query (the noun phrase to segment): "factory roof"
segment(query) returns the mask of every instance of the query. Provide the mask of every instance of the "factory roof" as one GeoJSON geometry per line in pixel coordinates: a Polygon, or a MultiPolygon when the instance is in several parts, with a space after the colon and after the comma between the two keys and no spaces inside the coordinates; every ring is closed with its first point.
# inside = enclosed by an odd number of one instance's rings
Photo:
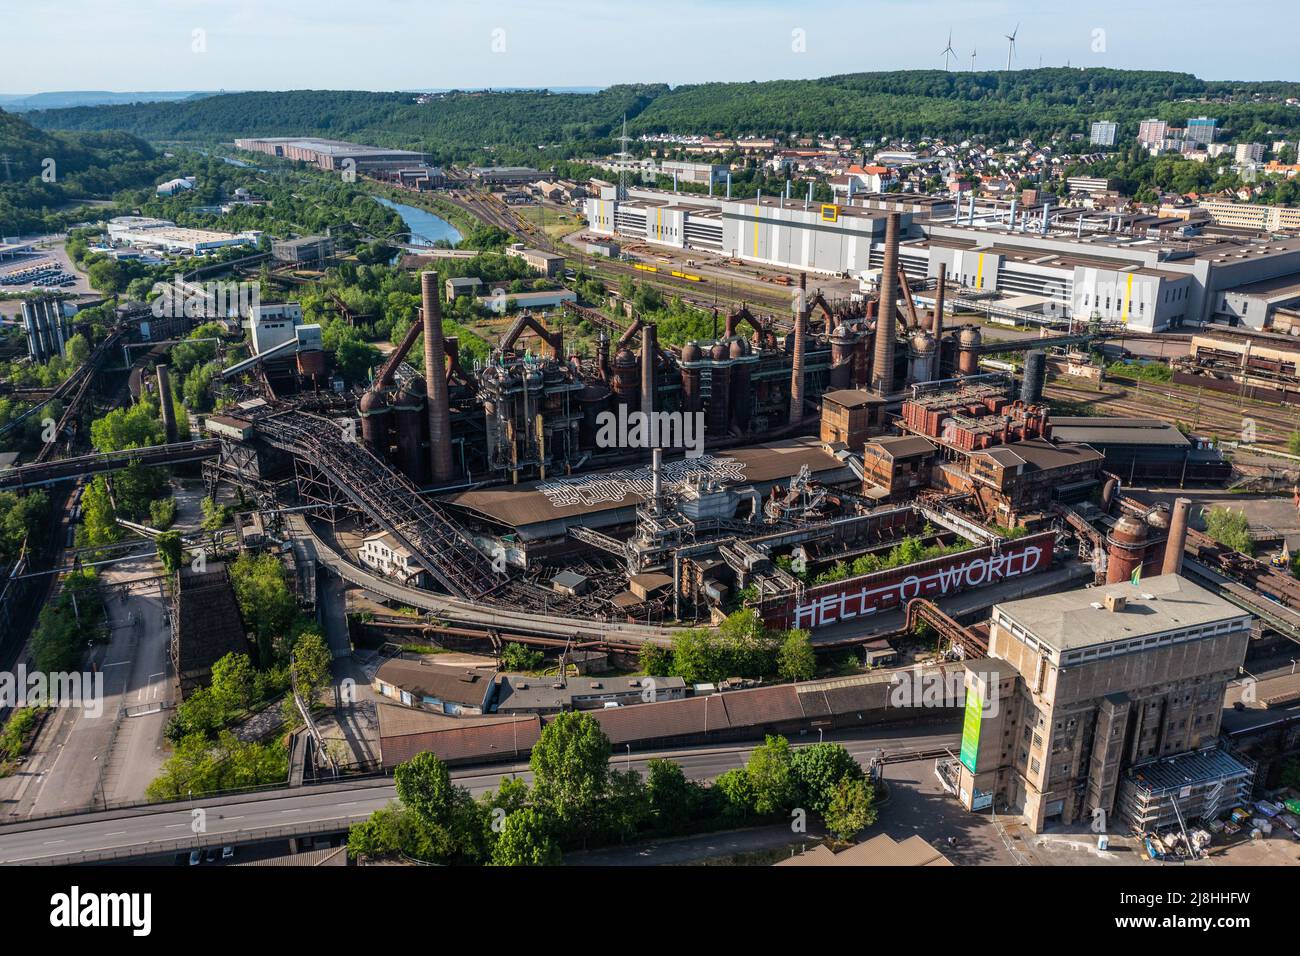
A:
{"type": "Polygon", "coordinates": [[[1050,441],[1034,438],[978,451],[971,454],[986,454],[1005,465],[1016,463],[1001,453],[1008,452],[1035,470],[1049,470],[1076,464],[1102,460],[1104,456],[1087,444],[1055,444],[1050,441]]]}
{"type": "Polygon", "coordinates": [[[872,405],[885,404],[887,399],[877,394],[861,389],[838,389],[823,393],[822,398],[823,402],[830,401],[843,407],[850,408],[872,405]]]}
{"type": "Polygon", "coordinates": [[[900,436],[898,437],[887,437],[869,440],[866,446],[874,446],[880,449],[884,454],[892,459],[906,458],[935,453],[936,445],[926,439],[918,436],[900,436]]]}
{"type": "Polygon", "coordinates": [[[492,676],[470,670],[461,670],[418,661],[395,658],[385,662],[376,673],[376,679],[420,697],[433,697],[443,701],[476,706],[482,705],[492,680],[492,676]]]}
{"type": "Polygon", "coordinates": [[[629,678],[625,677],[569,677],[562,680],[555,677],[538,677],[522,674],[502,675],[498,690],[497,710],[501,713],[557,711],[573,708],[577,701],[613,700],[617,697],[632,697],[638,699],[644,694],[649,696],[668,689],[680,695],[685,689],[685,680],[680,677],[629,678]]]}
{"type": "Polygon", "coordinates": [[[1293,273],[1286,275],[1272,278],[1234,287],[1223,291],[1233,295],[1243,295],[1262,296],[1272,301],[1288,301],[1295,298],[1300,297],[1300,277],[1293,273]]]}
{"type": "Polygon", "coordinates": [[[1105,446],[1110,445],[1161,445],[1187,447],[1191,443],[1174,424],[1158,419],[1111,417],[1053,417],[1051,421],[1052,435],[1055,440],[1067,442],[1081,442],[1105,446]]]}
{"type": "Polygon", "coordinates": [[[1225,778],[1249,774],[1249,769],[1225,751],[1216,748],[1159,759],[1131,767],[1125,775],[1146,792],[1155,794],[1178,790],[1194,785],[1208,783],[1225,778]]]}
{"type": "MultiPolygon", "coordinates": [[[[592,472],[543,481],[470,490],[449,495],[441,501],[474,512],[505,525],[517,527],[614,509],[633,507],[646,501],[642,491],[648,492],[651,478],[648,464],[634,469],[592,472]]],[[[724,451],[694,459],[675,459],[664,462],[666,488],[682,482],[695,473],[707,473],[733,485],[792,479],[806,463],[814,475],[846,468],[844,464],[813,438],[800,438],[724,451]]]]}
{"type": "Polygon", "coordinates": [[[1182,576],[1170,574],[1140,580],[1138,584],[1126,582],[1035,597],[997,604],[994,609],[994,619],[1005,618],[1024,628],[1035,639],[1059,652],[1108,644],[1197,627],[1247,616],[1245,612],[1182,576]],[[1122,610],[1110,611],[1105,606],[1106,596],[1124,597],[1125,605],[1122,610]]]}

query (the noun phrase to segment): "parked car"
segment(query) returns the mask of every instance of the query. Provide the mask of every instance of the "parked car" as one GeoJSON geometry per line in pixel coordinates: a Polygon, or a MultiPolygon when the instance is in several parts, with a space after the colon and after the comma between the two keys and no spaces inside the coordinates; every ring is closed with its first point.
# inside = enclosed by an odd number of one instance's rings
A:
{"type": "Polygon", "coordinates": [[[193,849],[189,855],[189,865],[194,866],[199,865],[202,861],[201,851],[198,849],[193,849]]]}
{"type": "Polygon", "coordinates": [[[235,848],[232,846],[223,846],[221,853],[221,859],[224,861],[233,859],[235,855],[235,848]]]}

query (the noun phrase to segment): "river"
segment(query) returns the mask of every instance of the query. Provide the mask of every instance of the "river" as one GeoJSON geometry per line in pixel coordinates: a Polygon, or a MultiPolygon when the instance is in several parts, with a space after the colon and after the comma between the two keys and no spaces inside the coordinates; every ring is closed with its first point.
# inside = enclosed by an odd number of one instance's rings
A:
{"type": "Polygon", "coordinates": [[[426,210],[380,197],[375,197],[376,201],[397,212],[410,231],[410,244],[414,246],[432,246],[443,240],[455,246],[463,237],[449,222],[426,210]]]}

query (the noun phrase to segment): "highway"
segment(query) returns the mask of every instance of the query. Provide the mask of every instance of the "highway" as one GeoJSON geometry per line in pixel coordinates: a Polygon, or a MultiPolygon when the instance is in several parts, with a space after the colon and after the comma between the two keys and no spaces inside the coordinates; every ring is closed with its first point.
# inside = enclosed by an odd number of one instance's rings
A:
{"type": "MultiPolygon", "coordinates": [[[[0,865],[94,862],[184,851],[196,848],[337,831],[363,819],[395,798],[395,787],[389,778],[378,778],[344,784],[323,785],[166,804],[13,823],[0,826],[0,865]],[[196,811],[201,811],[203,832],[192,831],[196,811]]],[[[937,733],[931,726],[916,728],[889,727],[827,735],[827,739],[842,743],[863,764],[883,749],[892,756],[956,747],[960,738],[957,732],[937,733]]],[[[675,759],[692,780],[709,780],[746,762],[754,744],[736,743],[674,751],[614,755],[610,766],[644,773],[649,760],[659,756],[675,759]]],[[[453,780],[476,796],[496,787],[507,775],[532,780],[526,764],[504,764],[491,767],[452,770],[453,780]]]]}

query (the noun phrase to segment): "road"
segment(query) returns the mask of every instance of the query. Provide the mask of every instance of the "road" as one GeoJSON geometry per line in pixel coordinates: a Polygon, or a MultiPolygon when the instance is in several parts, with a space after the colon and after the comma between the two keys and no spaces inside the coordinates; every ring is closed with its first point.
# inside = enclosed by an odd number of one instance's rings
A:
{"type": "MultiPolygon", "coordinates": [[[[103,812],[0,826],[0,864],[74,861],[130,857],[300,834],[336,831],[362,819],[395,799],[395,788],[387,778],[341,785],[275,791],[152,807],[103,812]],[[194,811],[201,811],[203,832],[192,832],[194,811]]],[[[728,744],[677,751],[615,755],[610,766],[644,773],[649,759],[668,756],[677,761],[691,780],[710,780],[729,769],[743,765],[755,745],[728,744]]],[[[930,726],[917,728],[887,728],[828,735],[827,739],[842,743],[862,764],[882,749],[888,752],[921,751],[958,745],[957,732],[938,733],[930,726]]],[[[507,775],[532,780],[526,763],[454,770],[451,777],[476,796],[496,787],[507,775]]]]}

